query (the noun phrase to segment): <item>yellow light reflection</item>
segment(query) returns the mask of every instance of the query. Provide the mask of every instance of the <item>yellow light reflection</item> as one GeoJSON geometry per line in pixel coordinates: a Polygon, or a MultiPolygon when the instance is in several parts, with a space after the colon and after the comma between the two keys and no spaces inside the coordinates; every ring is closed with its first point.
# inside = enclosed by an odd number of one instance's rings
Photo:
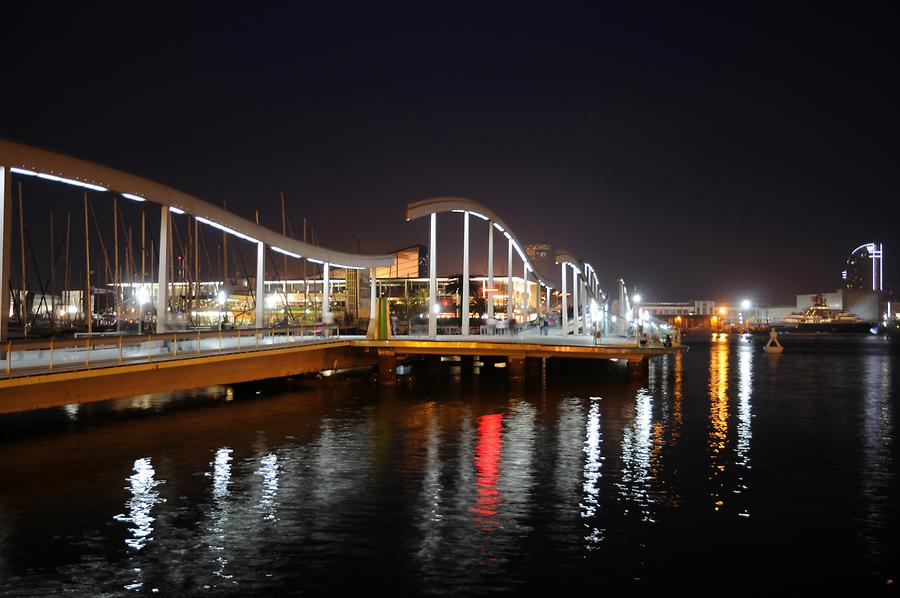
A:
{"type": "Polygon", "coordinates": [[[716,344],[710,346],[710,372],[709,385],[710,407],[710,429],[708,442],[711,459],[711,468],[712,496],[714,509],[718,511],[724,506],[724,474],[727,464],[725,451],[727,443],[729,409],[728,398],[728,371],[729,349],[727,345],[716,344]]]}

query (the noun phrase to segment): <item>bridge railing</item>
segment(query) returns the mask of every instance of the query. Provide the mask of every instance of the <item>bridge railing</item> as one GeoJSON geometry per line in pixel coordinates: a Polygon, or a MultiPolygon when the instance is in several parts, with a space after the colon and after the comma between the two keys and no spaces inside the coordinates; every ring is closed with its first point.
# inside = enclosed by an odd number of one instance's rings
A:
{"type": "Polygon", "coordinates": [[[143,363],[209,355],[253,351],[313,342],[325,339],[330,331],[340,331],[335,327],[324,328],[319,326],[310,326],[199,331],[185,331],[154,334],[103,336],[40,340],[10,341],[0,346],[0,378],[4,378],[50,372],[100,368],[132,363],[143,363]]]}

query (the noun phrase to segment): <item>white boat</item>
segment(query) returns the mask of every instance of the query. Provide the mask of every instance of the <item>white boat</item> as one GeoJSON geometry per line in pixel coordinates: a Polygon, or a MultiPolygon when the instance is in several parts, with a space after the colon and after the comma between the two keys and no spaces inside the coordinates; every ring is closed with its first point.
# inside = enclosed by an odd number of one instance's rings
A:
{"type": "Polygon", "coordinates": [[[804,312],[795,312],[784,318],[784,329],[800,331],[829,332],[864,332],[868,330],[869,325],[853,314],[843,309],[828,307],[821,295],[815,295],[813,299],[813,304],[804,312]]]}

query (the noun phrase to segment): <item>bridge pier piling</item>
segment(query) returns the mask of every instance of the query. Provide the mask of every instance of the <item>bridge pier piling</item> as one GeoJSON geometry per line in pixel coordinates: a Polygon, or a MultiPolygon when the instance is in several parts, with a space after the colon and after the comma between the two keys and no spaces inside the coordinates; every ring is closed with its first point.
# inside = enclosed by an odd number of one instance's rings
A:
{"type": "Polygon", "coordinates": [[[631,359],[627,360],[627,374],[629,379],[635,379],[646,380],[649,375],[649,359],[641,357],[643,358],[631,359]]]}
{"type": "Polygon", "coordinates": [[[471,378],[474,374],[474,370],[475,356],[469,355],[463,355],[460,359],[460,373],[463,378],[471,378]]]}
{"type": "Polygon", "coordinates": [[[379,384],[388,385],[395,385],[397,382],[397,361],[396,352],[392,350],[386,350],[378,349],[378,380],[379,384]]]}
{"type": "Polygon", "coordinates": [[[525,371],[526,359],[524,355],[510,355],[507,359],[507,367],[509,379],[517,380],[525,378],[525,371]]]}
{"type": "Polygon", "coordinates": [[[525,373],[528,378],[541,378],[543,373],[545,358],[538,357],[534,358],[525,358],[525,373]]]}

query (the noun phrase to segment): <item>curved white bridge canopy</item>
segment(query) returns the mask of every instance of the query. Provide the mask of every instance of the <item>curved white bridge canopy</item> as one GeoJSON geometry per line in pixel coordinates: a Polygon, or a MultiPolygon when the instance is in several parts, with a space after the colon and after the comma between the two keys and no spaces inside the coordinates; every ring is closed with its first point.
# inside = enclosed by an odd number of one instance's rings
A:
{"type": "Polygon", "coordinates": [[[104,191],[135,196],[153,203],[178,209],[207,221],[213,226],[226,227],[248,240],[256,241],[291,254],[335,266],[361,269],[389,266],[395,261],[393,255],[362,255],[333,250],[305,243],[269,229],[196,197],[159,183],[115,169],[59,153],[0,139],[0,166],[10,167],[15,173],[36,175],[52,180],[64,179],[97,191],[104,191]]]}
{"type": "Polygon", "coordinates": [[[473,200],[467,198],[450,196],[431,198],[407,204],[405,218],[409,221],[433,214],[452,212],[462,213],[467,212],[475,216],[492,223],[496,229],[510,240],[520,257],[524,261],[542,286],[555,288],[555,284],[546,274],[539,271],[536,266],[525,253],[524,247],[507,223],[494,212],[487,207],[473,200]]]}

